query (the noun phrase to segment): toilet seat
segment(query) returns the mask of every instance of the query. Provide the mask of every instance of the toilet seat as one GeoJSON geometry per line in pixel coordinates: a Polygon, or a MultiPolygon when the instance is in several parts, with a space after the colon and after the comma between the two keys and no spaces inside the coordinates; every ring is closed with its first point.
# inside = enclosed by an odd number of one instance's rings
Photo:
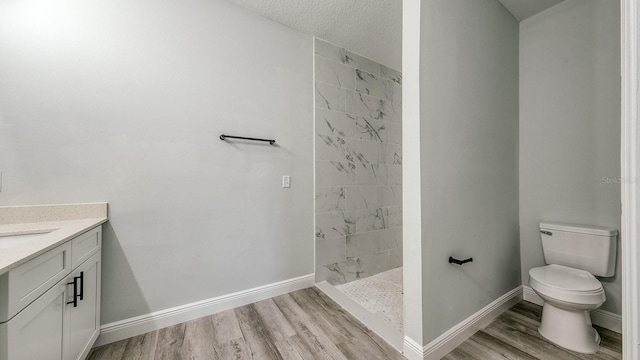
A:
{"type": "Polygon", "coordinates": [[[602,304],[606,299],[602,284],[589,272],[560,265],[553,264],[541,267],[534,268],[529,271],[531,287],[541,295],[568,303],[598,306],[602,304]]]}

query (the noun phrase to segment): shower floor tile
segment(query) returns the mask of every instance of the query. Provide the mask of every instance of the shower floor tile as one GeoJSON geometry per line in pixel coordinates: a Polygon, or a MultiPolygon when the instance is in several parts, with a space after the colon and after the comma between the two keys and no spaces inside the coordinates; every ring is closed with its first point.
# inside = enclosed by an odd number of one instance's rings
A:
{"type": "Polygon", "coordinates": [[[336,286],[334,287],[372,313],[377,315],[390,325],[396,328],[403,329],[402,267],[400,267],[376,275],[336,286]]]}

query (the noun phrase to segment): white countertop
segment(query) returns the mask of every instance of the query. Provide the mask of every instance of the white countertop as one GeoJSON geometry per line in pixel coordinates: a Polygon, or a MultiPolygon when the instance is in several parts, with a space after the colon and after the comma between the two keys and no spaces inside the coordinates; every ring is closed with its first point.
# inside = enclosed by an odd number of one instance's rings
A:
{"type": "Polygon", "coordinates": [[[0,207],[0,275],[81,234],[107,221],[107,203],[81,204],[11,207],[0,207]],[[31,236],[26,236],[18,238],[10,238],[9,235],[38,234],[31,236]],[[78,211],[82,207],[91,209],[91,211],[78,211]],[[3,238],[8,243],[2,244],[3,238]],[[33,214],[38,214],[34,218],[33,214]],[[79,217],[74,219],[69,217],[79,217]]]}

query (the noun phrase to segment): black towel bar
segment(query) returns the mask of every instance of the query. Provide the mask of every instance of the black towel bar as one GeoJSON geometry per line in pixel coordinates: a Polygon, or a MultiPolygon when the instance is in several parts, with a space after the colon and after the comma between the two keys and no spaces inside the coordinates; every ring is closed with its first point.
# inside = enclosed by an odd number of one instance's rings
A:
{"type": "Polygon", "coordinates": [[[221,135],[220,136],[220,140],[224,140],[227,138],[240,139],[245,140],[260,141],[265,142],[269,142],[270,145],[274,145],[276,141],[272,139],[264,139],[256,138],[244,137],[228,135],[223,134],[221,135]]]}
{"type": "Polygon", "coordinates": [[[450,256],[449,259],[449,263],[454,263],[458,265],[462,265],[466,263],[474,261],[473,260],[473,258],[471,258],[464,260],[459,260],[454,258],[450,256]]]}

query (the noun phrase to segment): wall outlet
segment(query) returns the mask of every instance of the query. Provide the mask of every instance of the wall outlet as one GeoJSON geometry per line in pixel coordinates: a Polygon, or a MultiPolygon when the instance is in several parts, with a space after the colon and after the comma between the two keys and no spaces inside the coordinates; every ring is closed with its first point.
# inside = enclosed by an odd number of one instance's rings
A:
{"type": "Polygon", "coordinates": [[[291,184],[291,177],[287,175],[284,175],[282,179],[282,187],[285,188],[290,188],[291,184]]]}

